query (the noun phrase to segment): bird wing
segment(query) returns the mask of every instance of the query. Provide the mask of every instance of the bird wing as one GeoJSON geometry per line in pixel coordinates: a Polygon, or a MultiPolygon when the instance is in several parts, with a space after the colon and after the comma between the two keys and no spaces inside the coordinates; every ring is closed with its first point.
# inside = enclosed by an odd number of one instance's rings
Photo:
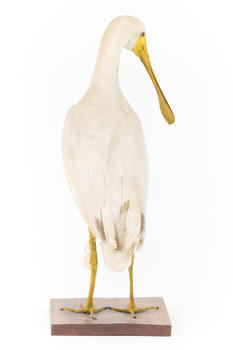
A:
{"type": "Polygon", "coordinates": [[[125,117],[114,120],[102,119],[77,117],[77,111],[75,107],[68,112],[62,135],[63,154],[66,176],[74,199],[81,214],[95,236],[99,238],[111,250],[124,251],[128,253],[133,246],[141,247],[144,239],[145,226],[144,221],[148,176],[147,157],[141,125],[137,115],[131,122],[125,117]]]}

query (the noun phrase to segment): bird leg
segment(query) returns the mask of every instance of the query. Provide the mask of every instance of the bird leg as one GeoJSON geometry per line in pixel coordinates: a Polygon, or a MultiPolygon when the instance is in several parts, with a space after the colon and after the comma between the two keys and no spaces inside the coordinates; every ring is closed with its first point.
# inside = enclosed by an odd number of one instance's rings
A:
{"type": "Polygon", "coordinates": [[[129,270],[130,288],[130,299],[129,306],[127,309],[123,309],[112,307],[110,307],[110,310],[115,310],[115,311],[131,313],[134,319],[135,317],[136,319],[135,313],[138,312],[147,310],[152,309],[159,309],[159,307],[157,306],[153,306],[142,308],[136,307],[135,300],[134,300],[133,281],[133,269],[134,259],[135,257],[133,253],[132,258],[131,265],[130,265],[128,270],[129,270]]]}
{"type": "Polygon", "coordinates": [[[96,245],[96,239],[95,237],[89,229],[89,236],[90,256],[90,261],[89,261],[91,268],[91,275],[90,282],[89,293],[87,301],[86,306],[83,306],[81,303],[82,308],[80,309],[65,308],[61,308],[61,310],[68,310],[77,313],[85,313],[90,314],[93,319],[96,319],[93,314],[103,310],[108,309],[108,307],[104,307],[96,309],[94,306],[93,299],[94,290],[96,277],[98,263],[96,245]]]}

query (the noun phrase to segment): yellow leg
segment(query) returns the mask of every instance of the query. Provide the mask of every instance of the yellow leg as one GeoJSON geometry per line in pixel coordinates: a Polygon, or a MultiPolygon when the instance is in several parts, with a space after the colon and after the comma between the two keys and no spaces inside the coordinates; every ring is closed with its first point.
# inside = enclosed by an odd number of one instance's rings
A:
{"type": "Polygon", "coordinates": [[[97,309],[94,307],[93,298],[95,284],[97,269],[98,263],[96,245],[96,239],[95,237],[89,229],[89,236],[90,256],[91,276],[90,282],[89,293],[87,301],[86,306],[83,306],[81,303],[82,308],[81,309],[61,308],[61,310],[68,310],[77,313],[85,313],[90,314],[93,319],[97,319],[94,317],[94,313],[99,312],[103,310],[108,309],[108,307],[104,307],[97,309]]]}
{"type": "Polygon", "coordinates": [[[133,265],[135,257],[133,253],[131,264],[129,268],[130,289],[130,299],[129,306],[127,309],[123,309],[111,307],[109,308],[112,310],[123,312],[131,313],[134,318],[136,318],[135,313],[141,311],[143,311],[151,309],[156,309],[160,308],[157,306],[153,306],[142,308],[140,308],[136,307],[134,298],[133,283],[133,265]]]}

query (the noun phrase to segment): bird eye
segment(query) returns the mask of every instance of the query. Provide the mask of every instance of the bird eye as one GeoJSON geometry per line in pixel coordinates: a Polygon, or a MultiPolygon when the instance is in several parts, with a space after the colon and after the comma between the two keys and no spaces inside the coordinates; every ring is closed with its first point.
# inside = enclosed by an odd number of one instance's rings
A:
{"type": "Polygon", "coordinates": [[[145,32],[141,32],[141,34],[140,34],[142,37],[145,36],[145,32]]]}

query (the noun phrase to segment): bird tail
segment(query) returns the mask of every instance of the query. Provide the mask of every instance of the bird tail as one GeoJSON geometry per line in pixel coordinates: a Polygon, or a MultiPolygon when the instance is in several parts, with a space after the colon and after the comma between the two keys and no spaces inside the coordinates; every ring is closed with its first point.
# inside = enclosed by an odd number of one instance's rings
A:
{"type": "Polygon", "coordinates": [[[144,215],[141,213],[140,202],[135,200],[131,200],[127,202],[114,204],[116,203],[105,203],[102,213],[102,219],[106,240],[102,240],[102,248],[105,264],[108,269],[115,271],[121,271],[129,267],[131,263],[131,259],[134,249],[141,247],[143,242],[144,220],[144,215]]]}

